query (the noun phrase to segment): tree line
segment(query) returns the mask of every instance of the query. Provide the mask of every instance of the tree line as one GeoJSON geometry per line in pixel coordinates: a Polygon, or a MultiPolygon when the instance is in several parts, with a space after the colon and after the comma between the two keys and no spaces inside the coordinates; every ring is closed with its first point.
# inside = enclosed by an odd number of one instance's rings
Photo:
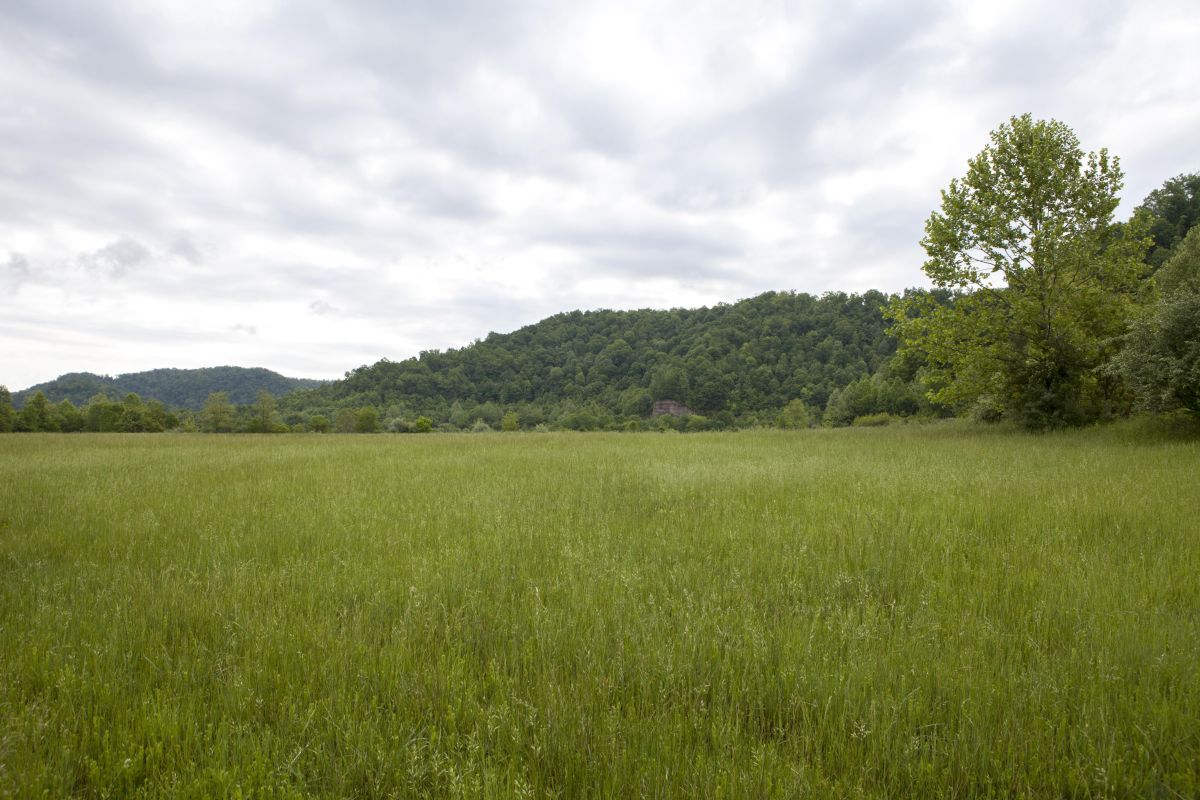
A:
{"type": "Polygon", "coordinates": [[[895,295],[771,292],[739,302],[698,309],[572,312],[560,314],[508,334],[493,333],[466,347],[358,367],[342,379],[280,396],[261,390],[252,401],[236,402],[224,391],[210,392],[202,407],[172,410],[132,393],[119,402],[97,393],[81,407],[35,394],[20,412],[0,393],[0,430],[193,430],[217,432],[398,432],[546,429],[723,429],[761,426],[872,425],[903,419],[968,415],[983,421],[1007,419],[1033,429],[1085,424],[1142,410],[1200,415],[1200,174],[1178,175],[1150,194],[1127,221],[1114,220],[1123,178],[1118,159],[1103,150],[1086,154],[1068,126],[1023,115],[1000,125],[962,178],[952,181],[925,226],[925,271],[934,288],[895,295]],[[689,416],[650,416],[657,400],[673,400],[688,406],[689,416]]]}
{"type": "Polygon", "coordinates": [[[132,393],[144,398],[152,398],[172,407],[198,411],[212,392],[225,391],[234,403],[251,404],[262,390],[277,396],[302,388],[310,388],[321,385],[322,381],[286,377],[267,369],[221,366],[195,369],[158,369],[109,377],[86,372],[64,374],[53,380],[14,394],[13,403],[21,408],[38,390],[56,402],[67,399],[77,406],[82,406],[98,395],[120,398],[132,393]]]}

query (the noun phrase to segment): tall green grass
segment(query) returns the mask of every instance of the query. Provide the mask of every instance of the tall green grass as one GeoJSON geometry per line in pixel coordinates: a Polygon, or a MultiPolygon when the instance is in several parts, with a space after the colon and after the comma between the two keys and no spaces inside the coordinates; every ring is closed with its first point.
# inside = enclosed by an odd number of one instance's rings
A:
{"type": "Polygon", "coordinates": [[[1194,797],[1200,788],[1200,445],[1099,430],[1030,437],[951,427],[693,435],[535,434],[396,437],[9,436],[0,438],[0,796],[355,797],[1194,797]]]}

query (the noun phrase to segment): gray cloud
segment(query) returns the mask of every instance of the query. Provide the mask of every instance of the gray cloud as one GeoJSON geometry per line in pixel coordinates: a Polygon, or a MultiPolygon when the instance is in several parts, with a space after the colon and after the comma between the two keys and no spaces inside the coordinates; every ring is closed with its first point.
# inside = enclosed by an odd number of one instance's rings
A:
{"type": "Polygon", "coordinates": [[[202,247],[191,238],[185,235],[178,235],[171,243],[169,247],[169,252],[174,255],[180,257],[193,266],[201,263],[204,259],[204,255],[202,247]]]}
{"type": "Polygon", "coordinates": [[[7,291],[15,293],[20,288],[21,284],[28,280],[30,276],[30,265],[28,259],[19,253],[10,253],[8,261],[0,265],[0,283],[7,291]]]}
{"type": "Polygon", "coordinates": [[[128,238],[120,238],[91,253],[82,256],[80,261],[87,270],[111,277],[118,278],[123,276],[130,270],[146,263],[151,257],[150,251],[138,241],[128,238]]]}
{"type": "Polygon", "coordinates": [[[318,315],[323,315],[335,313],[340,309],[324,300],[314,300],[309,305],[309,309],[311,313],[318,315]]]}

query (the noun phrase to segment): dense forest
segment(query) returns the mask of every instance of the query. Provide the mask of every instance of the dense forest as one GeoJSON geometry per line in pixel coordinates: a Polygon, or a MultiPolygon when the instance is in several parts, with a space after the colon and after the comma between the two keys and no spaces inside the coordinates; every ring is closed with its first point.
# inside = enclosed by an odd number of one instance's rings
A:
{"type": "Polygon", "coordinates": [[[1143,411],[1200,416],[1200,174],[1178,175],[1150,194],[1124,223],[1113,220],[1123,176],[1108,152],[1084,154],[1069,127],[1022,116],[1000,127],[961,180],[953,181],[926,225],[924,269],[934,288],[899,295],[771,292],[737,302],[698,309],[568,312],[506,334],[493,333],[466,347],[358,367],[340,380],[312,386],[259,369],[161,370],[109,378],[80,373],[20,393],[17,410],[0,386],[0,430],[340,432],[555,429],[722,429],[739,427],[886,424],[903,418],[966,415],[985,421],[1008,419],[1032,429],[1079,425],[1143,411]],[[654,415],[653,404],[666,399],[685,407],[685,413],[654,415]]]}
{"type": "Polygon", "coordinates": [[[200,410],[211,393],[225,391],[231,401],[237,403],[252,403],[263,390],[278,396],[299,389],[319,386],[323,381],[286,377],[267,369],[223,366],[197,369],[160,369],[119,375],[112,377],[83,372],[65,374],[53,380],[15,393],[12,399],[15,406],[20,408],[40,390],[53,404],[67,399],[79,407],[98,394],[121,398],[130,393],[180,409],[200,410]]]}
{"type": "MultiPolygon", "coordinates": [[[[285,397],[280,405],[293,424],[316,414],[331,420],[348,408],[377,408],[385,428],[403,431],[421,417],[446,428],[502,425],[506,414],[515,414],[520,427],[548,426],[575,429],[634,427],[650,416],[654,400],[675,400],[693,411],[692,427],[773,424],[784,406],[795,400],[818,413],[849,384],[885,372],[896,345],[882,312],[891,298],[874,291],[859,295],[832,293],[817,298],[807,294],[772,292],[739,302],[698,309],[575,312],[560,314],[508,334],[495,334],[459,350],[425,352],[404,362],[383,361],[351,371],[345,379],[285,397]]],[[[905,413],[915,413],[922,405],[916,394],[899,385],[892,387],[905,413]]]]}

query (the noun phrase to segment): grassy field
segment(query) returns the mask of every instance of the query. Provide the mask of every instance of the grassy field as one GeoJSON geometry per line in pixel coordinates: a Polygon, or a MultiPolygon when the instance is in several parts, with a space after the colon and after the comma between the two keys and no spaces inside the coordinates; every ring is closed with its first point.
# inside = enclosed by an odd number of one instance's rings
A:
{"type": "Polygon", "coordinates": [[[784,433],[365,436],[16,435],[0,437],[0,796],[363,797],[1195,797],[1200,791],[1200,444],[1140,439],[1128,428],[1034,436],[948,427],[784,433]]]}

